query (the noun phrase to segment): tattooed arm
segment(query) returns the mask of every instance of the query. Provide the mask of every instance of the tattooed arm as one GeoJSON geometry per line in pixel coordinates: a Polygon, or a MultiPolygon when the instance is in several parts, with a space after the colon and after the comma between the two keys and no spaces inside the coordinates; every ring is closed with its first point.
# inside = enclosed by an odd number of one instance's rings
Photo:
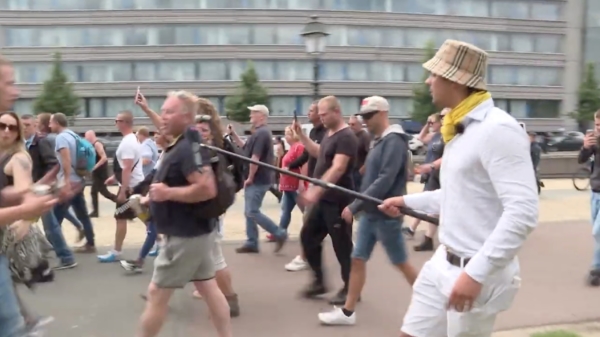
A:
{"type": "Polygon", "coordinates": [[[32,175],[32,162],[30,157],[26,153],[22,152],[17,152],[19,153],[14,154],[5,168],[5,173],[13,177],[14,181],[14,186],[16,191],[26,191],[31,188],[33,184],[32,175]]]}

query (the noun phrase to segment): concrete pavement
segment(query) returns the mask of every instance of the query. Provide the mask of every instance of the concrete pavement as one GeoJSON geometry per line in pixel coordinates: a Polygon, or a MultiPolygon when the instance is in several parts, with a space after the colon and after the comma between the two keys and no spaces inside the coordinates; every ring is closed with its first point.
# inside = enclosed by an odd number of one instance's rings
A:
{"type": "MultiPolygon", "coordinates": [[[[589,221],[589,191],[580,192],[574,189],[570,180],[562,179],[560,180],[545,180],[546,187],[542,191],[540,198],[540,223],[572,221],[589,221]]],[[[96,235],[97,247],[110,246],[114,240],[114,220],[112,216],[114,209],[114,204],[100,196],[100,210],[101,218],[93,219],[96,235]]],[[[236,201],[227,214],[225,220],[225,240],[238,241],[245,239],[245,219],[243,213],[243,192],[240,192],[236,201]]],[[[145,227],[138,219],[129,224],[126,246],[139,246],[145,239],[145,227]]],[[[263,204],[262,211],[277,223],[279,222],[280,210],[280,205],[274,196],[268,193],[263,204]]],[[[293,213],[289,233],[292,238],[297,237],[301,226],[301,212],[296,208],[293,213]]],[[[72,243],[76,235],[73,227],[66,220],[63,225],[66,238],[72,243]]],[[[415,193],[423,189],[421,184],[409,183],[409,193],[415,193]]],[[[91,198],[87,194],[88,205],[91,198]]],[[[116,188],[111,188],[116,194],[116,188]]],[[[407,218],[406,222],[413,220],[407,218]]],[[[90,193],[88,188],[85,193],[90,193]]]]}

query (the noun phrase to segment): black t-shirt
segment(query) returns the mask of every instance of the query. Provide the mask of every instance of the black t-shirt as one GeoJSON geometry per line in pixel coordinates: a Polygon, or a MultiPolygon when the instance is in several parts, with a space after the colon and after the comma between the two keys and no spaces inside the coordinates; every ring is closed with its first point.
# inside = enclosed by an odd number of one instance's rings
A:
{"type": "MultiPolygon", "coordinates": [[[[353,173],[357,156],[358,142],[357,138],[352,130],[347,127],[331,135],[327,132],[321,141],[319,155],[316,164],[314,174],[315,178],[319,179],[331,168],[335,155],[339,154],[349,156],[350,160],[343,174],[335,184],[351,190],[355,189],[353,177],[353,173]]],[[[350,203],[353,198],[344,193],[341,193],[335,190],[327,189],[320,200],[346,205],[350,203]]]]}
{"type": "MultiPolygon", "coordinates": [[[[165,201],[163,202],[152,202],[153,220],[154,218],[158,233],[180,237],[193,237],[211,233],[216,223],[216,219],[201,219],[196,216],[195,209],[199,203],[185,203],[173,201],[165,201]]],[[[161,182],[170,187],[180,187],[189,185],[187,177],[194,172],[198,171],[199,167],[210,165],[211,154],[209,150],[201,147],[198,159],[192,148],[192,144],[182,136],[173,145],[166,149],[160,164],[155,174],[155,178],[154,182],[161,182]]]]}
{"type": "MultiPolygon", "coordinates": [[[[273,166],[274,160],[272,133],[265,125],[256,127],[254,133],[250,136],[245,145],[244,148],[246,154],[250,159],[254,154],[258,157],[260,162],[266,163],[273,166]]],[[[253,183],[259,185],[270,185],[274,183],[274,171],[259,166],[254,177],[253,183]]]]}
{"type": "Polygon", "coordinates": [[[364,130],[360,130],[356,135],[358,139],[358,144],[357,157],[355,169],[358,170],[364,165],[369,149],[370,149],[371,137],[368,132],[364,130]]]}

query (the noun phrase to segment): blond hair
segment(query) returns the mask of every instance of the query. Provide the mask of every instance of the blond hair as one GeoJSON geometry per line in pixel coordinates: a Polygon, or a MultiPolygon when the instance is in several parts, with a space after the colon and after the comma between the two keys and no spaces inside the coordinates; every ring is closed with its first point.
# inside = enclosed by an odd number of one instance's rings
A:
{"type": "Polygon", "coordinates": [[[172,91],[167,94],[167,97],[174,97],[182,101],[185,109],[185,113],[189,114],[193,121],[198,110],[199,102],[199,97],[187,91],[179,90],[181,91],[172,91]]]}
{"type": "Polygon", "coordinates": [[[327,96],[321,99],[319,102],[325,104],[327,109],[336,111],[341,112],[341,106],[339,101],[336,96],[330,95],[332,96],[327,96]]]}

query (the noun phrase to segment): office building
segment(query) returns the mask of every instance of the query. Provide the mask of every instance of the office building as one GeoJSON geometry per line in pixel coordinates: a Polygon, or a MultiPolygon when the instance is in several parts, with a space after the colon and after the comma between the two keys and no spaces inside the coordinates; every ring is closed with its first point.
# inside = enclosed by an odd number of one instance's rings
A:
{"type": "Polygon", "coordinates": [[[600,44],[600,1],[569,0],[174,0],[3,0],[0,4],[0,44],[3,54],[15,62],[17,79],[23,96],[15,108],[21,113],[29,112],[33,99],[39,92],[49,73],[53,52],[62,52],[65,70],[82,100],[81,116],[112,119],[120,110],[131,109],[140,114],[133,104],[134,91],[139,86],[157,110],[167,90],[185,89],[211,99],[224,114],[224,97],[233,92],[248,60],[252,60],[262,81],[271,96],[270,108],[273,116],[291,116],[293,109],[305,113],[312,99],[312,59],[306,52],[300,33],[312,15],[317,15],[330,34],[319,72],[320,93],[340,96],[344,112],[349,115],[356,112],[363,97],[377,94],[389,98],[393,117],[408,118],[412,109],[411,94],[415,84],[423,80],[423,49],[430,40],[438,47],[445,39],[454,38],[473,43],[489,52],[488,84],[499,106],[527,123],[528,129],[549,130],[573,124],[565,116],[575,109],[583,59],[600,63],[600,51],[594,51],[600,44]]]}

